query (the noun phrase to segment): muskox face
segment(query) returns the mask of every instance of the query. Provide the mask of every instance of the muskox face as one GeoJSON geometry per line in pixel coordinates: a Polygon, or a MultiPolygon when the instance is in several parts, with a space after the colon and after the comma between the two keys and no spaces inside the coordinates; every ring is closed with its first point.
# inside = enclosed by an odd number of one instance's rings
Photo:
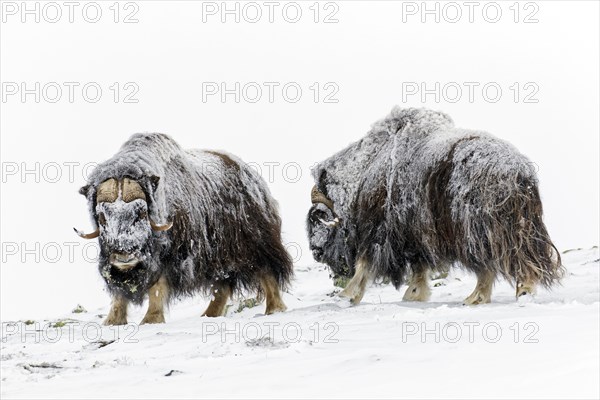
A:
{"type": "Polygon", "coordinates": [[[97,200],[96,211],[98,225],[100,229],[100,242],[101,246],[109,256],[109,264],[121,270],[127,270],[135,267],[142,259],[142,255],[152,235],[152,231],[148,216],[148,208],[145,196],[138,183],[126,178],[123,182],[123,191],[110,194],[112,198],[97,200]]]}
{"type": "Polygon", "coordinates": [[[334,210],[333,202],[322,193],[315,186],[312,190],[311,195],[312,206],[308,213],[307,225],[309,246],[316,261],[331,265],[340,260],[332,259],[334,255],[331,251],[335,245],[335,240],[340,223],[340,219],[334,210]]]}
{"type": "Polygon", "coordinates": [[[124,178],[119,180],[112,178],[101,183],[97,188],[95,206],[95,217],[98,228],[90,234],[84,234],[76,230],[81,237],[88,239],[99,237],[100,247],[101,269],[103,277],[112,283],[135,282],[142,283],[143,269],[144,261],[151,256],[152,236],[154,231],[161,231],[169,229],[173,224],[159,225],[155,224],[149,217],[147,198],[140,184],[136,181],[128,178],[124,178]]]}

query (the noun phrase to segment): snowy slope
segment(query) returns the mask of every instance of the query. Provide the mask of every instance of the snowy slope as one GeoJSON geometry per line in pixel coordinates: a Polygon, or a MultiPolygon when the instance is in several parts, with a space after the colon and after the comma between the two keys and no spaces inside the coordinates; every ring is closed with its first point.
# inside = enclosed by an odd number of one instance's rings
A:
{"type": "MultiPolygon", "coordinates": [[[[545,398],[599,398],[599,251],[595,249],[570,251],[563,255],[568,272],[562,286],[551,292],[541,290],[531,302],[514,302],[512,287],[503,281],[496,285],[491,304],[473,307],[461,306],[462,301],[475,286],[475,278],[456,269],[445,279],[434,280],[432,300],[426,304],[401,302],[402,293],[387,285],[372,285],[359,307],[341,308],[330,294],[335,290],[323,265],[298,266],[293,288],[284,298],[290,310],[282,314],[263,316],[264,304],[238,311],[240,300],[233,301],[226,317],[211,319],[199,317],[208,300],[198,297],[172,305],[166,324],[98,328],[107,307],[82,313],[48,315],[49,320],[23,322],[2,321],[1,394],[3,398],[105,398],[110,396],[143,398],[176,397],[409,397],[494,398],[511,396],[545,398]],[[47,323],[66,322],[62,328],[48,328],[47,323]]],[[[130,308],[130,321],[139,323],[146,309],[130,308]]]]}

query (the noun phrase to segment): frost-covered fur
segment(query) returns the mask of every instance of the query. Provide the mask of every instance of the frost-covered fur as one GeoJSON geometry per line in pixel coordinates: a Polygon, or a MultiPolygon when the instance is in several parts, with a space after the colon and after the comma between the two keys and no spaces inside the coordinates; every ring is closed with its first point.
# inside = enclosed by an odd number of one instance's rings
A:
{"type": "Polygon", "coordinates": [[[455,128],[452,119],[443,113],[425,109],[403,109],[396,106],[387,117],[375,123],[365,137],[315,166],[312,171],[318,190],[333,201],[333,210],[320,203],[312,205],[307,223],[310,246],[316,259],[329,265],[336,275],[353,276],[356,261],[363,258],[374,277],[389,279],[397,288],[402,284],[410,271],[417,272],[458,262],[481,277],[488,272],[502,276],[514,283],[532,282],[550,286],[560,278],[563,272],[559,255],[549,237],[542,219],[542,208],[534,165],[511,145],[484,132],[455,128]],[[336,226],[319,222],[333,220],[336,213],[341,222],[336,226]]]}
{"type": "Polygon", "coordinates": [[[157,282],[161,275],[165,277],[171,298],[225,286],[233,292],[241,290],[260,290],[262,278],[272,276],[282,290],[289,282],[293,273],[291,259],[281,242],[281,225],[276,202],[271,196],[263,179],[253,170],[236,157],[223,153],[195,150],[184,150],[166,134],[135,134],[124,144],[116,155],[96,168],[81,191],[87,198],[93,223],[98,227],[98,215],[101,211],[107,219],[117,216],[119,221],[108,221],[106,230],[101,230],[99,269],[113,295],[122,296],[136,303],[141,303],[149,288],[157,282]],[[96,192],[99,184],[111,178],[121,179],[125,177],[133,179],[141,185],[147,201],[139,199],[126,203],[119,198],[115,203],[96,203],[96,192]],[[112,251],[138,254],[143,263],[130,270],[122,271],[110,265],[109,258],[112,251]],[[173,222],[173,228],[163,232],[153,232],[147,219],[141,219],[138,214],[147,207],[148,216],[158,223],[173,222]]]}

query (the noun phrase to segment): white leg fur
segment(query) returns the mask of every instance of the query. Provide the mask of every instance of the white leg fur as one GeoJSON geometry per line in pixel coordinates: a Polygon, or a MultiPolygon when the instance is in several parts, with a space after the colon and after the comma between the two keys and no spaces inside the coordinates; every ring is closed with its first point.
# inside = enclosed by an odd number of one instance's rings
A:
{"type": "Polygon", "coordinates": [[[146,314],[141,323],[142,324],[165,323],[164,312],[164,306],[168,298],[168,287],[166,279],[161,276],[156,284],[151,287],[148,292],[149,296],[149,306],[146,314]]]}
{"type": "Polygon", "coordinates": [[[219,317],[224,315],[225,313],[227,302],[231,295],[231,290],[229,286],[223,284],[223,286],[216,288],[213,293],[213,297],[209,304],[207,308],[202,315],[208,317],[219,317]]]}
{"type": "Polygon", "coordinates": [[[411,280],[410,284],[405,293],[403,297],[403,301],[419,301],[421,302],[428,301],[431,295],[431,290],[429,286],[429,270],[427,269],[422,271],[414,273],[411,280]]]}
{"type": "Polygon", "coordinates": [[[471,295],[464,300],[463,305],[473,305],[489,303],[491,302],[491,295],[493,286],[495,279],[495,273],[487,272],[489,273],[482,273],[478,278],[476,287],[471,295]]]}
{"type": "Polygon", "coordinates": [[[518,282],[516,286],[516,298],[519,299],[519,297],[526,295],[535,295],[536,293],[536,284],[533,282],[518,282]]]}
{"type": "Polygon", "coordinates": [[[355,274],[346,287],[338,296],[341,298],[349,300],[353,305],[359,304],[363,297],[367,286],[371,279],[371,275],[365,262],[361,259],[359,259],[355,268],[355,274]]]}
{"type": "Polygon", "coordinates": [[[272,314],[278,312],[284,312],[287,308],[282,299],[280,291],[276,281],[274,277],[270,276],[266,276],[261,280],[262,287],[266,297],[266,309],[265,314],[267,315],[272,314]]]}
{"type": "Polygon", "coordinates": [[[127,324],[127,314],[128,300],[120,295],[113,296],[113,298],[110,311],[103,323],[105,325],[123,325],[127,324]]]}

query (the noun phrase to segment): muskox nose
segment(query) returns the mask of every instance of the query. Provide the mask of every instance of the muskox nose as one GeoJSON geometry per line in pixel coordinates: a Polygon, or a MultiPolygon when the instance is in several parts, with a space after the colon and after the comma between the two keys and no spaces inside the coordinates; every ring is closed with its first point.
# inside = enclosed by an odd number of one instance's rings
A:
{"type": "Polygon", "coordinates": [[[135,255],[115,252],[111,254],[110,259],[110,264],[122,270],[126,270],[132,268],[138,264],[139,260],[135,255]]]}
{"type": "Polygon", "coordinates": [[[123,263],[127,263],[131,261],[135,258],[134,256],[125,254],[115,253],[115,261],[123,263]]]}

